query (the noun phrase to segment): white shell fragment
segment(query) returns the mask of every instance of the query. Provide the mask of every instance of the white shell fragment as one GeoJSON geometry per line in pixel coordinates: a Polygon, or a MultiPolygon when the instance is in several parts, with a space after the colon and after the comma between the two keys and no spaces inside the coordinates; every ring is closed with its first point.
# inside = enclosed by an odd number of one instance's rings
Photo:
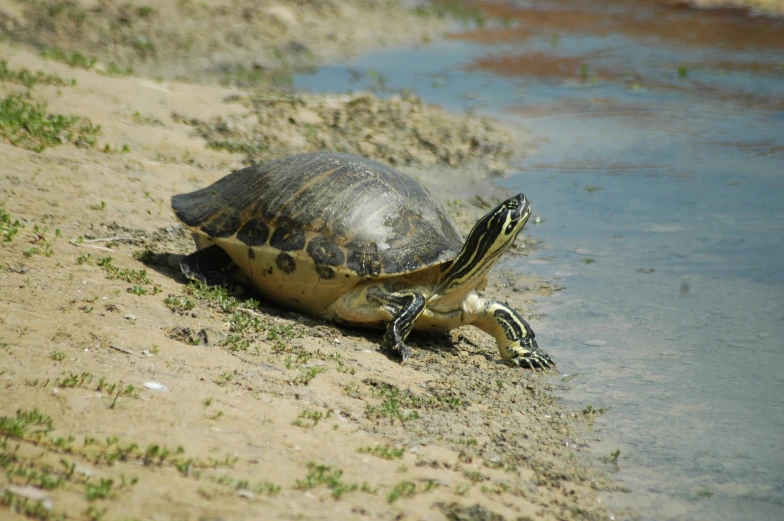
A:
{"type": "Polygon", "coordinates": [[[146,382],[142,385],[146,388],[159,391],[166,392],[168,390],[166,386],[162,384],[155,382],[146,382]]]}
{"type": "Polygon", "coordinates": [[[5,490],[16,496],[25,498],[36,501],[43,501],[49,499],[48,494],[43,490],[29,485],[27,486],[10,486],[5,490]]]}

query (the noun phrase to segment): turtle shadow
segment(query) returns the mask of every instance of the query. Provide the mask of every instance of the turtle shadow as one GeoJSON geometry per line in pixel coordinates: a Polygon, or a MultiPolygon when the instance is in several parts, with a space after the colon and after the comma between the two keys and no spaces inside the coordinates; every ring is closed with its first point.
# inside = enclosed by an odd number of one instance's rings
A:
{"type": "MultiPolygon", "coordinates": [[[[375,347],[376,351],[395,362],[400,363],[400,354],[383,348],[382,343],[384,327],[372,328],[353,327],[340,323],[322,319],[281,307],[267,300],[254,289],[245,283],[239,269],[228,256],[220,262],[198,273],[189,270],[187,263],[188,259],[192,259],[193,254],[181,254],[166,252],[158,253],[148,250],[139,260],[150,270],[186,285],[196,282],[208,287],[220,287],[225,289],[229,295],[242,303],[252,300],[257,310],[272,317],[292,320],[305,327],[318,328],[333,328],[343,337],[355,340],[360,340],[375,347]]],[[[412,331],[405,342],[412,351],[412,358],[419,352],[438,354],[450,353],[456,355],[460,350],[457,346],[460,342],[462,335],[455,342],[449,333],[443,333],[412,331]]]]}
{"type": "MultiPolygon", "coordinates": [[[[411,354],[406,365],[418,357],[418,353],[444,354],[449,353],[456,355],[460,350],[452,339],[449,333],[431,333],[414,331],[406,338],[406,344],[411,350],[411,354]]],[[[339,330],[342,336],[354,340],[360,340],[372,345],[378,353],[383,355],[393,362],[400,363],[401,359],[400,353],[386,349],[382,345],[384,328],[356,328],[328,321],[312,318],[322,324],[334,327],[339,330]]]]}
{"type": "Polygon", "coordinates": [[[187,255],[164,252],[157,253],[150,250],[146,250],[137,260],[143,264],[145,268],[178,282],[187,282],[188,280],[184,275],[180,267],[180,263],[187,255]]]}

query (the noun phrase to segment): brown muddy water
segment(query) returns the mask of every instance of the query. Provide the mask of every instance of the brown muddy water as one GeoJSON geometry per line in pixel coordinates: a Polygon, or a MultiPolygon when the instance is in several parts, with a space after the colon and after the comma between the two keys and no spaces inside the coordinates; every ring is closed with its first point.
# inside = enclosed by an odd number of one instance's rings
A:
{"type": "Polygon", "coordinates": [[[681,3],[622,0],[604,2],[562,1],[478,2],[487,22],[456,29],[451,39],[414,49],[386,50],[295,77],[296,88],[318,91],[374,90],[382,93],[407,89],[448,108],[482,112],[528,128],[541,138],[538,151],[521,162],[517,173],[500,183],[528,194],[541,221],[528,232],[547,245],[536,258],[510,259],[506,267],[550,278],[567,289],[538,303],[545,316],[533,323],[541,344],[558,359],[560,374],[552,380],[575,409],[607,409],[596,421],[585,452],[600,465],[608,465],[629,492],[606,495],[601,500],[617,511],[631,505],[643,519],[730,520],[779,520],[784,518],[784,224],[784,22],[732,10],[693,11],[681,3]]]}

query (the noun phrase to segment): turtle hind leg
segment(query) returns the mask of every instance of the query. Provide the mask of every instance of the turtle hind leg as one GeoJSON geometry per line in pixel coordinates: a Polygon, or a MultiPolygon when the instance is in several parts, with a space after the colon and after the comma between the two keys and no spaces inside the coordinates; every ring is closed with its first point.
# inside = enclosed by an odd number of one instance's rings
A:
{"type": "Polygon", "coordinates": [[[195,252],[185,257],[180,260],[180,267],[186,278],[197,281],[209,286],[219,286],[227,288],[233,287],[234,279],[232,273],[237,268],[230,256],[222,249],[218,245],[213,245],[195,252]]]}

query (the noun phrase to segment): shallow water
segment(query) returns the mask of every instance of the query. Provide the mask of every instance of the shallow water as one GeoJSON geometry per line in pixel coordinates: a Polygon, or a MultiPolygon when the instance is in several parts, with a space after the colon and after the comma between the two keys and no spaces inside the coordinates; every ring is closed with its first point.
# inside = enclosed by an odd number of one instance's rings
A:
{"type": "Polygon", "coordinates": [[[447,108],[479,111],[527,126],[541,140],[537,149],[503,185],[526,192],[542,222],[527,231],[545,242],[545,249],[513,268],[559,281],[567,289],[539,302],[544,317],[534,323],[540,344],[556,358],[562,375],[554,380],[564,398],[577,409],[606,407],[589,436],[592,455],[598,459],[620,448],[616,478],[631,490],[626,494],[609,494],[601,498],[615,511],[632,505],[645,519],[776,520],[784,518],[784,201],[784,24],[731,11],[702,12],[664,6],[662,2],[620,0],[598,3],[569,1],[484,3],[484,9],[501,20],[421,48],[379,52],[295,78],[297,88],[339,92],[361,88],[408,89],[447,108]]]}

